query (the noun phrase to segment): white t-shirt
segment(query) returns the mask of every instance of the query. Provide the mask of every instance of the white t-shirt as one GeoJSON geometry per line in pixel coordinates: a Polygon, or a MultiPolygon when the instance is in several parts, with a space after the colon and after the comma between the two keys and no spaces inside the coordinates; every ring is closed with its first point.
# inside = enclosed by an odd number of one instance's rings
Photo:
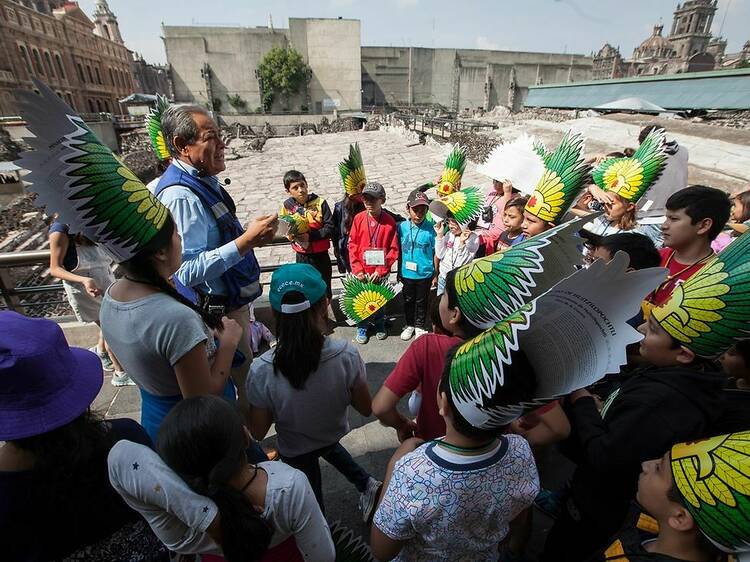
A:
{"type": "Polygon", "coordinates": [[[395,560],[401,562],[411,561],[480,562],[498,561],[498,545],[508,533],[510,522],[522,511],[531,505],[539,490],[539,477],[529,443],[521,436],[509,435],[500,438],[497,446],[483,455],[464,456],[453,453],[438,445],[436,441],[428,442],[402,458],[396,463],[392,478],[372,523],[390,539],[407,542],[395,560]]]}
{"type": "MultiPolygon", "coordinates": [[[[170,550],[183,554],[222,554],[221,550],[205,532],[218,514],[218,508],[212,500],[191,490],[183,480],[165,464],[155,451],[143,445],[124,440],[118,442],[110,451],[108,461],[110,482],[128,505],[144,517],[156,535],[170,550]]],[[[308,481],[303,473],[280,462],[264,462],[257,465],[265,471],[268,477],[264,510],[262,516],[274,529],[270,547],[278,545],[293,535],[298,548],[307,562],[332,562],[335,558],[334,546],[327,523],[321,512],[308,481]]]]}
{"type": "Polygon", "coordinates": [[[439,268],[439,276],[445,278],[448,272],[472,261],[479,248],[480,240],[476,233],[472,232],[464,243],[460,240],[460,236],[455,236],[453,233],[449,232],[443,236],[436,239],[436,255],[440,261],[439,268]]]}

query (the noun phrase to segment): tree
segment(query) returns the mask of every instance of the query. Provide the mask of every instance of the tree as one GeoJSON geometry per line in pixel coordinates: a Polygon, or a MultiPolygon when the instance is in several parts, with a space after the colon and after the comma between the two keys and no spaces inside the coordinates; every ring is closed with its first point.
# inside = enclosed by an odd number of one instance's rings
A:
{"type": "Polygon", "coordinates": [[[275,96],[280,95],[288,108],[290,97],[299,92],[309,79],[310,71],[299,52],[290,47],[285,48],[273,47],[263,58],[258,68],[261,87],[261,101],[266,110],[270,110],[275,96]]]}

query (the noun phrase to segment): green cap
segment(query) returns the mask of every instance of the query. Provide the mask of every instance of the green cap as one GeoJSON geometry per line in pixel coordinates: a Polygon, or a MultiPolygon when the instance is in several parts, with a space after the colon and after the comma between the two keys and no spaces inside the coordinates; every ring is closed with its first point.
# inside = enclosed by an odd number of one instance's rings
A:
{"type": "Polygon", "coordinates": [[[272,308],[278,312],[292,314],[308,309],[326,294],[327,287],[320,273],[310,264],[299,263],[283,265],[272,274],[269,297],[272,308]],[[293,291],[303,294],[307,300],[300,303],[290,304],[282,304],[282,300],[286,294],[293,291]]]}

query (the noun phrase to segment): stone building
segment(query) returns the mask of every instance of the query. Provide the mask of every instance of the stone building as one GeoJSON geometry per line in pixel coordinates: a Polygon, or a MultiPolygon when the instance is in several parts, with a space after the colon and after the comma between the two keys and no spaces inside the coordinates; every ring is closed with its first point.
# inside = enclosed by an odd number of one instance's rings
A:
{"type": "Polygon", "coordinates": [[[291,47],[298,51],[312,71],[307,87],[285,107],[283,100],[275,100],[272,110],[309,111],[316,113],[344,110],[357,110],[361,108],[360,21],[351,19],[289,18],[289,29],[278,29],[270,25],[266,27],[226,27],[162,26],[163,38],[171,73],[176,101],[195,103],[213,107],[223,114],[256,111],[261,105],[261,89],[256,71],[263,57],[274,47],[291,47]]]}
{"type": "Polygon", "coordinates": [[[72,107],[81,113],[108,112],[120,113],[117,100],[132,92],[134,87],[130,53],[123,43],[115,17],[109,9],[106,0],[97,0],[93,21],[81,10],[77,3],[60,0],[0,0],[0,115],[12,115],[16,113],[11,92],[17,88],[33,88],[32,75],[45,82],[72,107]]]}
{"type": "Polygon", "coordinates": [[[169,65],[156,65],[147,63],[139,53],[133,53],[133,71],[135,82],[135,91],[139,93],[148,94],[160,94],[172,99],[174,96],[171,85],[169,65]]]}
{"type": "Polygon", "coordinates": [[[645,75],[672,74],[706,71],[724,68],[737,68],[750,58],[750,42],[746,44],[748,48],[741,53],[730,55],[725,54],[727,42],[724,38],[712,36],[711,28],[718,5],[718,0],[689,0],[677,5],[674,15],[671,30],[667,37],[663,37],[663,24],[654,26],[652,35],[635,48],[631,59],[623,60],[618,48],[614,54],[611,45],[606,44],[597,54],[593,55],[594,73],[596,79],[601,79],[645,75]]]}

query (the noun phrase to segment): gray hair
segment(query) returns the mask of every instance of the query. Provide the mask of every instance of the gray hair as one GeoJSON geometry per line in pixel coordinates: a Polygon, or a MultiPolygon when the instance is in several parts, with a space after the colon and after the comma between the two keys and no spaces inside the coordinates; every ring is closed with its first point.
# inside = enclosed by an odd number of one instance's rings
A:
{"type": "Polygon", "coordinates": [[[167,147],[173,157],[178,157],[178,151],[173,143],[174,137],[179,137],[189,144],[194,142],[198,134],[198,130],[192,115],[198,113],[209,115],[206,109],[197,105],[170,105],[162,114],[160,123],[167,147]]]}

